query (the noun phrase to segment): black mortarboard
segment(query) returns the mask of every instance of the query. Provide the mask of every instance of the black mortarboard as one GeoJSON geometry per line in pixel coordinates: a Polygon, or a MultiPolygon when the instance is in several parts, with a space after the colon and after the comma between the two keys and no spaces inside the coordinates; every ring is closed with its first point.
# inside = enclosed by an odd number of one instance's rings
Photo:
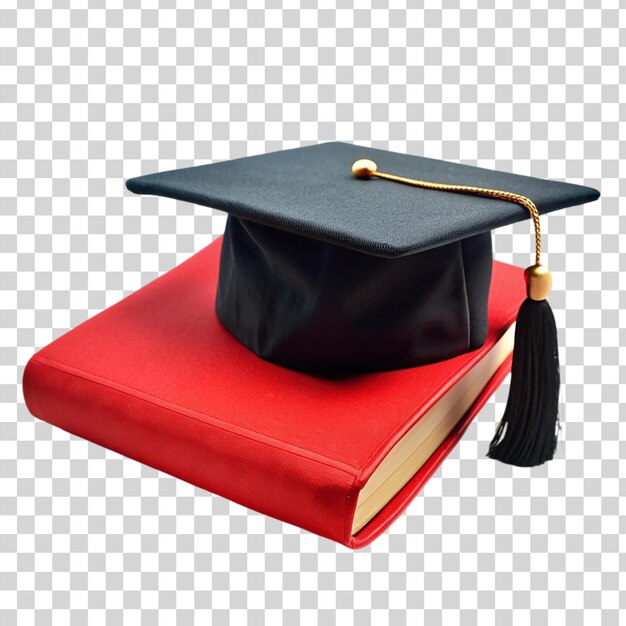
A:
{"type": "MultiPolygon", "coordinates": [[[[487,329],[487,304],[492,266],[491,229],[534,217],[539,254],[540,236],[538,215],[598,199],[599,193],[591,188],[336,142],[142,176],[126,181],[129,191],[165,196],[222,210],[229,214],[222,247],[216,311],[225,327],[259,356],[289,368],[325,373],[371,371],[409,367],[455,356],[483,345],[487,329]]],[[[556,381],[546,399],[529,404],[526,392],[515,401],[525,413],[545,411],[546,402],[555,419],[558,402],[558,353],[555,348],[544,350],[541,357],[517,347],[522,342],[517,335],[513,371],[521,368],[544,367],[544,355],[556,381]]],[[[530,285],[528,312],[521,309],[516,333],[523,327],[553,327],[544,289],[546,280],[538,261],[527,273],[530,285]]],[[[554,453],[547,420],[548,435],[531,426],[533,440],[543,436],[549,442],[522,446],[545,447],[543,453],[500,454],[495,440],[489,455],[527,466],[554,453]]],[[[517,393],[512,382],[511,398],[517,393]]],[[[508,421],[506,412],[500,430],[508,421]]]]}

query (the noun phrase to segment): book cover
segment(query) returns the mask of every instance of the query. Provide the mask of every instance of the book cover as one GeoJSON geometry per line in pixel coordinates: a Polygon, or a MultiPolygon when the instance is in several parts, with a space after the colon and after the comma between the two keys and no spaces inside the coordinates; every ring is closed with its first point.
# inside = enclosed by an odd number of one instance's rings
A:
{"type": "Polygon", "coordinates": [[[214,306],[221,242],[220,238],[193,257],[110,308],[84,322],[35,354],[26,367],[23,383],[26,402],[33,415],[63,429],[250,508],[354,548],[364,547],[383,532],[411,501],[457,443],[468,425],[509,371],[510,357],[504,361],[445,440],[387,505],[353,536],[352,525],[359,493],[386,455],[438,400],[479,363],[510,326],[525,295],[521,269],[495,261],[489,304],[489,332],[484,347],[451,359],[419,367],[349,376],[319,376],[291,370],[260,359],[225,330],[215,315],[214,306]]]}

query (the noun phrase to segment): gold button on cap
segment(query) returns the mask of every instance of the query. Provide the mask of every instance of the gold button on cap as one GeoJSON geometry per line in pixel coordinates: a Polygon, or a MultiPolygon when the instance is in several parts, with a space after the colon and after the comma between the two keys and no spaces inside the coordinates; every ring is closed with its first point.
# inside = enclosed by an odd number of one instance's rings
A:
{"type": "Polygon", "coordinates": [[[352,167],[352,171],[353,175],[359,178],[367,178],[377,171],[377,164],[373,161],[369,159],[360,159],[355,161],[352,167]]]}

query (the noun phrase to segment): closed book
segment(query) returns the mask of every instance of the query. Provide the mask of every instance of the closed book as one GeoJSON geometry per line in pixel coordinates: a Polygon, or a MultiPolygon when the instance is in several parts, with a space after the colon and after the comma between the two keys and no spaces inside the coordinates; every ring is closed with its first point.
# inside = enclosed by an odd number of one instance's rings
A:
{"type": "Polygon", "coordinates": [[[187,261],[72,330],[35,354],[26,367],[23,383],[26,403],[33,415],[67,431],[250,508],[356,549],[365,546],[383,532],[403,511],[458,442],[466,428],[509,371],[515,316],[525,294],[521,269],[495,261],[489,299],[487,339],[482,347],[449,359],[415,367],[373,373],[320,375],[289,369],[261,359],[229,333],[215,316],[215,299],[221,248],[220,238],[187,261]]]}

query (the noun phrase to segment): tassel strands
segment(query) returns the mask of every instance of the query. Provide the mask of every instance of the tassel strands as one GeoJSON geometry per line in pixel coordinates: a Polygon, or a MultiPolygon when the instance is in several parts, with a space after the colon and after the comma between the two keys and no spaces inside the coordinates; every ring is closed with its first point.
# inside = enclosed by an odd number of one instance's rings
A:
{"type": "Polygon", "coordinates": [[[515,334],[515,345],[512,365],[510,389],[506,408],[489,448],[488,457],[516,466],[530,467],[542,464],[554,457],[559,432],[558,403],[560,381],[557,330],[553,313],[546,298],[551,288],[551,275],[543,265],[533,265],[525,271],[527,286],[527,297],[519,309],[515,334]]]}
{"type": "Polygon", "coordinates": [[[515,334],[515,347],[513,357],[510,389],[506,408],[487,453],[490,458],[523,467],[532,467],[552,459],[556,449],[559,426],[558,416],[559,370],[557,335],[553,312],[546,300],[537,301],[527,298],[519,309],[515,334]]]}

